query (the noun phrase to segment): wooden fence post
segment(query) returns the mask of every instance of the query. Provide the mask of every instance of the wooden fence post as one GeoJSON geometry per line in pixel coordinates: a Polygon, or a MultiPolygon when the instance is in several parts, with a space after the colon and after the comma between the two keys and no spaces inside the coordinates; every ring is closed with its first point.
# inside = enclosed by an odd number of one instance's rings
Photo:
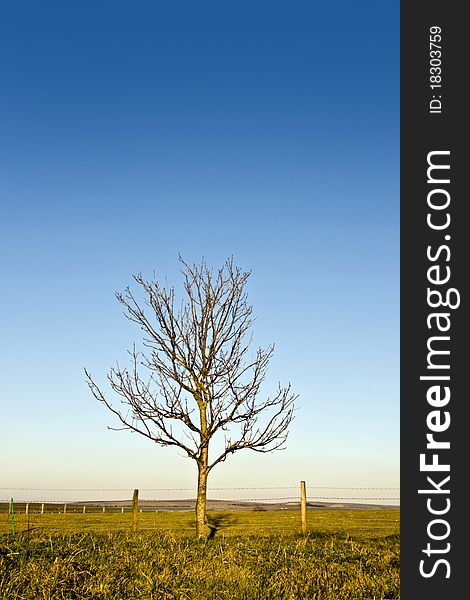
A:
{"type": "Polygon", "coordinates": [[[301,517],[301,528],[302,534],[306,534],[307,530],[307,516],[306,493],[306,486],[305,481],[301,481],[300,483],[301,517]]]}
{"type": "Polygon", "coordinates": [[[14,508],[14,500],[12,497],[10,502],[11,512],[11,529],[13,536],[15,533],[15,527],[14,508]]]}
{"type": "Polygon", "coordinates": [[[44,514],[44,503],[41,503],[41,514],[44,514]]]}
{"type": "Polygon", "coordinates": [[[83,505],[83,514],[85,514],[86,510],[86,505],[83,505]]]}
{"type": "Polygon", "coordinates": [[[64,511],[63,509],[64,514],[66,514],[67,506],[66,502],[65,504],[64,502],[64,511]]]}
{"type": "Polygon", "coordinates": [[[134,488],[132,505],[133,519],[132,532],[136,532],[138,528],[138,500],[139,490],[134,488]]]}
{"type": "Polygon", "coordinates": [[[29,514],[29,503],[27,502],[25,506],[25,514],[29,514]]]}

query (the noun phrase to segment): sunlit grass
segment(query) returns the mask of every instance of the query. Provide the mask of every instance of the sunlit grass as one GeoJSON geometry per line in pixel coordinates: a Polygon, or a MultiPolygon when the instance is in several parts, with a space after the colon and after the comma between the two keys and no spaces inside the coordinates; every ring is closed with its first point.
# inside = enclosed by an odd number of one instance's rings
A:
{"type": "MultiPolygon", "coordinates": [[[[72,513],[31,513],[27,515],[23,513],[15,515],[15,531],[19,533],[29,529],[51,533],[104,532],[129,531],[132,529],[132,516],[130,512],[122,513],[94,513],[90,514],[72,513]]],[[[375,533],[385,535],[395,534],[399,532],[399,510],[308,510],[308,532],[326,532],[362,535],[369,537],[375,533]]],[[[228,512],[228,526],[223,528],[219,534],[225,536],[235,536],[250,533],[261,535],[266,535],[286,533],[293,534],[300,532],[300,513],[295,511],[280,511],[250,512],[228,512]]],[[[139,531],[152,531],[171,532],[175,535],[190,535],[194,530],[194,512],[152,512],[139,513],[139,531]]],[[[0,534],[11,533],[11,516],[4,512],[0,517],[0,534]]]]}
{"type": "Polygon", "coordinates": [[[16,515],[16,534],[8,533],[8,515],[1,515],[2,533],[0,551],[0,598],[14,600],[22,598],[71,599],[114,599],[275,600],[346,600],[399,599],[399,510],[374,510],[309,511],[309,531],[307,536],[300,536],[300,517],[296,512],[233,513],[228,527],[219,531],[214,539],[206,544],[195,539],[191,513],[143,513],[139,515],[139,532],[132,535],[130,514],[64,515],[16,515]]]}

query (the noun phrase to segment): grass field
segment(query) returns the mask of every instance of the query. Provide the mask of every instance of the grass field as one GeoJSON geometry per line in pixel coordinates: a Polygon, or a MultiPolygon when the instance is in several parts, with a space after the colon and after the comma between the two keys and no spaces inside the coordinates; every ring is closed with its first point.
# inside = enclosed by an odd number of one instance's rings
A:
{"type": "Polygon", "coordinates": [[[0,599],[77,599],[122,600],[126,599],[257,600],[394,600],[399,598],[399,510],[326,510],[308,512],[308,535],[299,535],[300,520],[298,513],[274,512],[233,513],[214,539],[205,544],[195,539],[192,513],[140,513],[139,532],[132,534],[130,514],[49,514],[15,515],[15,535],[11,535],[11,522],[6,514],[1,514],[0,563],[0,599]]]}

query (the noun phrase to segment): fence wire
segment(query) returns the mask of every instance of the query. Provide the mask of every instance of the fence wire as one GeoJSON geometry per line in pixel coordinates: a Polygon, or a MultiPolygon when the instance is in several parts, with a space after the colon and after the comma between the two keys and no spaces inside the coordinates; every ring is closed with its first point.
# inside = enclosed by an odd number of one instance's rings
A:
{"type": "MultiPolygon", "coordinates": [[[[123,488],[44,488],[22,487],[0,487],[0,491],[8,490],[11,491],[91,491],[99,492],[120,491],[127,491],[134,488],[127,487],[123,488]]],[[[284,489],[298,489],[299,485],[290,485],[288,486],[268,486],[246,487],[208,487],[208,490],[213,491],[246,490],[261,490],[284,489]]],[[[367,490],[399,490],[399,487],[350,487],[328,486],[316,486],[315,484],[314,489],[367,490]]],[[[140,488],[142,492],[151,491],[194,491],[194,487],[190,488],[140,488]]]]}
{"type": "MultiPolygon", "coordinates": [[[[24,506],[41,504],[53,507],[53,512],[59,509],[60,505],[69,505],[69,510],[79,505],[89,507],[94,504],[100,507],[107,506],[111,509],[118,505],[122,507],[131,504],[132,489],[122,487],[108,488],[48,487],[41,488],[37,487],[13,486],[11,487],[0,487],[0,512],[4,512],[13,498],[16,503],[24,506]],[[103,496],[113,494],[118,497],[104,498],[103,496]]],[[[235,506],[239,503],[268,503],[291,504],[300,502],[299,485],[267,485],[257,486],[208,487],[208,503],[228,503],[235,506]],[[245,491],[259,492],[259,494],[238,494],[245,491]],[[233,492],[233,494],[224,494],[220,498],[220,492],[233,492]],[[265,494],[269,490],[280,494],[265,494]],[[294,490],[297,492],[289,494],[284,493],[294,490]]],[[[346,502],[351,503],[399,503],[399,487],[385,486],[340,486],[310,485],[306,499],[309,504],[346,502]],[[385,494],[396,490],[398,494],[385,494]],[[316,490],[322,491],[317,495],[316,490]]],[[[141,488],[139,492],[141,501],[147,504],[155,502],[155,509],[177,510],[182,503],[194,504],[196,495],[194,487],[156,487],[152,488],[141,488]],[[181,499],[181,492],[190,493],[181,499]],[[172,492],[174,497],[167,497],[172,492]],[[171,506],[172,501],[177,505],[171,506]]]]}
{"type": "MultiPolygon", "coordinates": [[[[0,535],[18,532],[70,533],[90,531],[97,532],[129,531],[138,517],[140,531],[168,532],[172,535],[187,535],[194,532],[195,489],[182,487],[141,488],[138,492],[138,504],[132,505],[133,490],[129,488],[46,488],[13,486],[0,488],[0,535]]],[[[322,527],[330,527],[332,517],[326,518],[334,510],[343,515],[333,519],[338,529],[364,531],[371,530],[391,535],[399,533],[399,505],[390,504],[399,502],[399,495],[392,495],[389,491],[399,491],[399,487],[343,486],[310,486],[304,505],[308,514],[308,527],[302,521],[300,485],[212,487],[208,489],[207,513],[217,520],[217,527],[221,535],[255,534],[261,535],[298,533],[306,527],[310,532],[322,527]],[[365,510],[338,511],[347,508],[365,510]],[[355,513],[355,518],[348,517],[346,513],[355,513]],[[322,495],[316,495],[318,489],[322,495]]]]}

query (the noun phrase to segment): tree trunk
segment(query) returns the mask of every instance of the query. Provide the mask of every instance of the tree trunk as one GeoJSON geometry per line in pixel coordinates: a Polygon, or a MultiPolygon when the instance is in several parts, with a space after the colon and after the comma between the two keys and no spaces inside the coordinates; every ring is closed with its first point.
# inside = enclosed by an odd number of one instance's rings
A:
{"type": "Polygon", "coordinates": [[[209,536],[210,530],[207,523],[206,510],[207,482],[208,471],[207,464],[208,454],[207,449],[201,451],[201,458],[198,462],[198,484],[196,506],[196,533],[197,537],[205,539],[209,536]]]}

